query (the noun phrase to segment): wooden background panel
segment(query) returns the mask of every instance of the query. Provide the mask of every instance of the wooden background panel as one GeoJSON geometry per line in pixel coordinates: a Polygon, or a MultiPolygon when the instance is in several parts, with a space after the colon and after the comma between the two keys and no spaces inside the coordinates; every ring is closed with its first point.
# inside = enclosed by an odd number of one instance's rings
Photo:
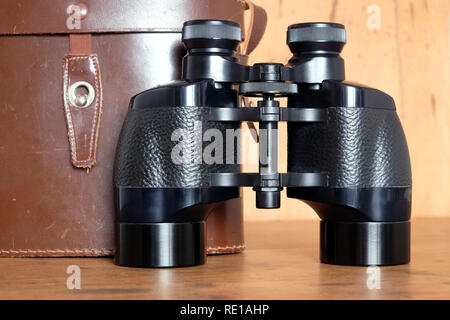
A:
{"type": "MultiPolygon", "coordinates": [[[[346,64],[346,79],[375,87],[393,96],[408,140],[413,170],[413,216],[450,216],[450,152],[449,139],[450,113],[449,109],[450,69],[450,1],[446,0],[318,0],[314,1],[300,0],[253,0],[254,3],[265,8],[268,14],[268,21],[266,33],[261,43],[251,56],[250,63],[263,62],[286,62],[292,55],[285,44],[286,30],[290,24],[313,21],[330,21],[344,24],[347,31],[347,43],[342,54],[346,64]],[[380,20],[375,19],[378,11],[380,20]]],[[[254,192],[249,188],[244,189],[244,212],[247,220],[275,220],[316,218],[315,214],[309,207],[297,200],[287,199],[283,191],[282,208],[277,210],[259,210],[254,208],[255,200],[254,192]]],[[[284,123],[280,127],[280,171],[286,171],[286,127],[284,123]]],[[[257,164],[245,164],[244,171],[257,171],[257,164]]],[[[255,154],[256,147],[252,146],[247,153],[255,154]]]]}

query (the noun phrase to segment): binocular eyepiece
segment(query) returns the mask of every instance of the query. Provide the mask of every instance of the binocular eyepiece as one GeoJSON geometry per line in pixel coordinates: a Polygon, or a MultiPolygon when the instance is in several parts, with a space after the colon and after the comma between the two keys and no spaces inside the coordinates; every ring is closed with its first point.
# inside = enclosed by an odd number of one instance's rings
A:
{"type": "MultiPolygon", "coordinates": [[[[252,79],[253,68],[247,68],[236,64],[235,54],[242,39],[242,31],[239,24],[230,21],[216,20],[194,20],[183,23],[182,40],[187,50],[187,54],[183,60],[183,74],[182,78],[188,81],[194,81],[204,79],[213,79],[217,82],[226,82],[230,83],[245,82],[252,79]],[[216,57],[218,56],[225,57],[225,60],[216,57]]],[[[300,23],[289,26],[286,35],[286,42],[294,56],[289,60],[288,66],[295,67],[291,70],[281,68],[279,80],[285,80],[300,83],[320,83],[324,80],[337,80],[341,81],[345,79],[344,62],[339,55],[346,41],[346,32],[343,24],[320,22],[316,23],[300,23]]]]}
{"type": "Polygon", "coordinates": [[[287,43],[291,51],[294,55],[313,54],[339,54],[342,50],[346,42],[346,33],[345,28],[342,24],[332,23],[300,23],[289,26],[287,32],[287,43]]]}
{"type": "Polygon", "coordinates": [[[221,49],[235,51],[242,40],[242,32],[239,24],[231,21],[215,20],[192,20],[184,23],[182,33],[182,40],[188,50],[217,49],[221,49]]]}
{"type": "MultiPolygon", "coordinates": [[[[311,54],[339,54],[346,42],[346,33],[345,28],[342,24],[332,23],[301,23],[292,25],[288,27],[287,32],[286,42],[291,51],[294,55],[311,54]]],[[[185,22],[183,26],[182,36],[182,40],[188,50],[207,49],[221,49],[235,51],[242,40],[242,32],[239,24],[231,21],[215,20],[194,20],[185,22]]]]}

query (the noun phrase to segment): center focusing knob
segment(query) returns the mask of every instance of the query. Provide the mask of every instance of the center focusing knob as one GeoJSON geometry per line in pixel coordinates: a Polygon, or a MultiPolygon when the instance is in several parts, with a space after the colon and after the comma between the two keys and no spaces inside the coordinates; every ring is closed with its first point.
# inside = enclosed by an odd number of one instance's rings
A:
{"type": "Polygon", "coordinates": [[[282,81],[281,78],[282,68],[284,68],[284,64],[274,63],[257,63],[250,68],[249,77],[249,81],[239,84],[239,94],[251,97],[263,96],[266,94],[271,94],[279,97],[297,93],[297,85],[293,83],[282,81]]]}
{"type": "Polygon", "coordinates": [[[318,23],[300,23],[289,26],[287,32],[287,43],[291,51],[294,55],[311,54],[339,54],[342,50],[346,42],[346,33],[345,28],[342,24],[317,22],[318,23]]]}
{"type": "Polygon", "coordinates": [[[235,51],[242,40],[242,32],[239,24],[231,21],[217,20],[192,20],[184,23],[182,33],[182,39],[187,49],[201,49],[214,48],[231,50],[235,51]]]}
{"type": "Polygon", "coordinates": [[[252,81],[281,81],[281,69],[285,65],[278,63],[258,63],[254,64],[250,71],[249,80],[252,81]]]}

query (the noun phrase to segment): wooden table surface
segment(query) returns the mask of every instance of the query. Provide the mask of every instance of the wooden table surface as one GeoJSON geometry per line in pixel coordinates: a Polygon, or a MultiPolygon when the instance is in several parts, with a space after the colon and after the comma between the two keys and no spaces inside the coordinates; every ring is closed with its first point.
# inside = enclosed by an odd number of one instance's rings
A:
{"type": "Polygon", "coordinates": [[[111,258],[0,258],[0,298],[5,299],[209,299],[420,299],[450,299],[450,219],[413,219],[412,242],[412,260],[409,265],[380,267],[380,289],[369,289],[367,283],[369,275],[366,267],[352,267],[327,265],[319,263],[318,235],[319,221],[263,222],[251,222],[246,224],[246,235],[247,249],[241,254],[208,257],[206,265],[186,268],[166,269],[139,269],[114,266],[111,258]],[[79,265],[81,272],[81,289],[67,290],[68,265],[79,265]]]}

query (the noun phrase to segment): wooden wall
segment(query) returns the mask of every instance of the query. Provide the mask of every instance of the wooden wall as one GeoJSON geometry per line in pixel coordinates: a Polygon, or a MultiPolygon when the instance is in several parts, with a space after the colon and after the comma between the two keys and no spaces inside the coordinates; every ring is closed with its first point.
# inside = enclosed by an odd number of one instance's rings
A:
{"type": "MultiPolygon", "coordinates": [[[[261,43],[251,56],[250,63],[261,62],[286,62],[291,55],[285,43],[285,33],[288,25],[299,22],[318,21],[330,21],[343,23],[347,31],[347,43],[342,54],[346,64],[346,79],[375,87],[388,93],[394,97],[407,138],[412,161],[413,179],[413,217],[450,216],[450,54],[450,0],[253,0],[254,3],[264,7],[269,15],[266,33],[261,43]],[[379,26],[376,15],[379,9],[379,26]]],[[[276,220],[317,218],[312,210],[300,201],[286,198],[283,191],[282,208],[277,210],[258,210],[254,208],[255,198],[254,192],[247,187],[244,191],[244,204],[246,220],[276,220]]],[[[280,171],[286,171],[286,127],[282,126],[280,131],[280,171]]],[[[258,170],[256,165],[247,165],[243,168],[247,171],[258,170]]]]}

